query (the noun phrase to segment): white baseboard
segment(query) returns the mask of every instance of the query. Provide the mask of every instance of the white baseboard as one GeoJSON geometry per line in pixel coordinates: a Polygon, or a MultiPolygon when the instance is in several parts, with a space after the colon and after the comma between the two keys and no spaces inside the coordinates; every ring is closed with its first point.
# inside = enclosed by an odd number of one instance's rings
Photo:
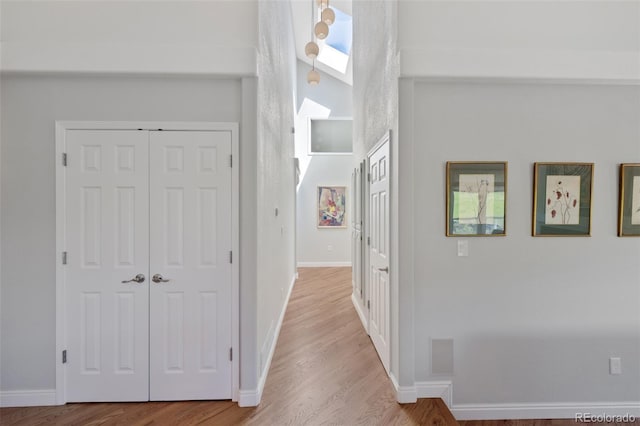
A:
{"type": "Polygon", "coordinates": [[[448,380],[442,380],[438,381],[415,382],[416,394],[418,398],[441,398],[449,408],[452,407],[452,381],[448,380]]]}
{"type": "Polygon", "coordinates": [[[271,363],[274,355],[281,328],[292,291],[297,277],[294,275],[289,286],[283,307],[277,322],[268,357],[264,365],[264,367],[259,378],[257,388],[252,390],[240,390],[239,394],[238,403],[239,407],[250,407],[259,405],[262,395],[271,363]]]}
{"type": "Polygon", "coordinates": [[[50,390],[37,390],[15,391],[0,391],[0,407],[15,407],[38,406],[46,406],[57,405],[56,398],[56,392],[54,388],[50,390]]]}
{"type": "Polygon", "coordinates": [[[417,397],[416,390],[415,386],[399,386],[398,382],[393,373],[390,373],[389,376],[394,387],[396,392],[396,399],[398,403],[402,404],[413,403],[417,402],[417,397]]]}
{"type": "Polygon", "coordinates": [[[350,262],[298,262],[297,266],[300,267],[350,267],[352,266],[352,262],[348,261],[350,262]]]}
{"type": "Polygon", "coordinates": [[[418,398],[441,398],[449,408],[452,406],[452,382],[448,380],[417,382],[412,386],[399,386],[397,380],[393,374],[389,375],[396,391],[397,399],[398,403],[415,403],[418,398]]]}
{"type": "Polygon", "coordinates": [[[457,420],[507,420],[530,419],[572,419],[578,423],[590,423],[597,422],[602,423],[613,422],[624,423],[640,419],[640,401],[624,402],[595,402],[583,403],[579,402],[563,403],[483,404],[453,404],[452,394],[453,390],[452,381],[448,380],[416,382],[414,386],[400,386],[392,373],[390,377],[396,392],[398,403],[415,403],[418,398],[441,398],[450,409],[457,420]]]}
{"type": "Polygon", "coordinates": [[[615,422],[623,423],[630,421],[622,419],[622,417],[640,419],[640,402],[566,403],[517,404],[454,404],[451,411],[457,420],[500,420],[523,419],[548,419],[552,418],[559,419],[574,419],[577,423],[581,423],[579,416],[581,415],[584,423],[591,423],[596,421],[600,423],[615,422]],[[591,420],[584,420],[587,415],[591,420]],[[617,416],[621,418],[618,421],[617,416]]]}
{"type": "Polygon", "coordinates": [[[260,401],[262,392],[259,392],[257,388],[252,390],[239,390],[238,405],[240,407],[254,407],[258,405],[260,401]]]}
{"type": "Polygon", "coordinates": [[[363,309],[355,295],[355,294],[352,293],[351,298],[352,302],[357,313],[362,323],[366,333],[369,334],[368,320],[366,315],[364,314],[363,309]]]}

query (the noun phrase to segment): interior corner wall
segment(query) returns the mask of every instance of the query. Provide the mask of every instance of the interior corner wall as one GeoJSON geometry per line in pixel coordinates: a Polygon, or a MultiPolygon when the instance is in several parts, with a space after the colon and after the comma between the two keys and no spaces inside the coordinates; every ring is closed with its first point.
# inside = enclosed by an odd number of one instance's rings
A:
{"type": "Polygon", "coordinates": [[[391,292],[391,355],[390,370],[400,386],[414,386],[413,281],[411,277],[413,257],[410,252],[404,253],[398,241],[411,239],[414,231],[410,211],[399,211],[398,199],[407,199],[405,193],[413,184],[410,168],[403,163],[407,151],[398,149],[404,142],[403,135],[399,133],[399,121],[403,115],[399,108],[399,86],[400,64],[398,54],[398,2],[383,0],[353,1],[353,24],[354,38],[353,42],[354,98],[354,166],[366,157],[368,152],[386,132],[391,131],[390,151],[391,163],[390,213],[391,219],[391,254],[390,258],[391,292]]]}
{"type": "Polygon", "coordinates": [[[286,308],[287,295],[290,293],[295,275],[295,220],[294,141],[292,131],[294,120],[296,63],[290,3],[283,1],[260,1],[259,5],[258,106],[257,177],[257,233],[254,237],[257,242],[257,360],[258,370],[257,403],[268,372],[268,366],[275,347],[278,330],[286,308]]]}
{"type": "Polygon", "coordinates": [[[240,122],[242,106],[240,79],[219,79],[192,77],[128,76],[36,75],[2,74],[0,78],[2,89],[1,110],[1,192],[2,215],[1,264],[1,338],[0,391],[51,390],[55,388],[55,322],[55,246],[55,166],[54,155],[55,141],[54,124],[56,120],[147,121],[219,121],[240,122]]]}
{"type": "Polygon", "coordinates": [[[349,227],[336,229],[321,229],[317,227],[317,186],[347,186],[347,204],[346,215],[347,227],[351,222],[351,175],[354,163],[353,155],[309,155],[309,118],[327,118],[332,117],[351,118],[353,113],[352,104],[353,91],[350,85],[323,74],[319,86],[310,86],[306,80],[306,76],[311,67],[302,61],[297,61],[298,96],[295,141],[295,155],[298,159],[301,173],[296,200],[297,258],[298,266],[349,266],[351,262],[351,231],[349,227]]]}
{"type": "Polygon", "coordinates": [[[626,401],[637,405],[640,399],[640,239],[616,237],[619,163],[640,161],[640,85],[532,84],[515,82],[455,81],[444,82],[409,80],[414,89],[399,101],[415,117],[401,132],[415,136],[401,140],[413,151],[412,167],[419,172],[412,195],[414,215],[420,218],[412,248],[415,258],[415,336],[416,381],[452,379],[454,410],[469,406],[514,406],[566,404],[610,404],[626,401]],[[507,233],[505,237],[468,239],[469,257],[457,257],[457,242],[466,238],[445,237],[445,162],[454,161],[508,161],[507,233]],[[595,162],[591,238],[531,237],[533,162],[595,162]],[[436,338],[453,339],[453,376],[432,375],[430,341],[436,338]],[[623,374],[609,375],[609,357],[621,357],[623,374]]]}

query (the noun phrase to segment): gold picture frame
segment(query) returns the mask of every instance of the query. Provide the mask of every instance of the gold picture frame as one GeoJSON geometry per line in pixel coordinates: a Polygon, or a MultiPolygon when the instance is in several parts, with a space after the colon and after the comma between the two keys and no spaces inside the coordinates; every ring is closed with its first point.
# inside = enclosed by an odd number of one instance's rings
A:
{"type": "Polygon", "coordinates": [[[507,161],[484,161],[480,162],[466,161],[448,161],[446,165],[446,236],[451,237],[459,236],[464,237],[493,237],[506,235],[507,172],[508,165],[507,161]]]}
{"type": "Polygon", "coordinates": [[[594,164],[573,162],[566,163],[556,162],[535,162],[534,169],[533,209],[532,220],[532,236],[536,237],[561,236],[590,236],[591,231],[592,193],[594,164]]]}
{"type": "Polygon", "coordinates": [[[619,213],[618,220],[618,237],[640,237],[640,163],[622,163],[619,169],[619,198],[618,209],[619,213]]]}

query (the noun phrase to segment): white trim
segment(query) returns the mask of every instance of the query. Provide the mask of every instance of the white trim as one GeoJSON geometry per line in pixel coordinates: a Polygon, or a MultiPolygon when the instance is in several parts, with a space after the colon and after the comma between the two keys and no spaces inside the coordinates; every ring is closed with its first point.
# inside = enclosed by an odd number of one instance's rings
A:
{"type": "Polygon", "coordinates": [[[238,407],[254,407],[259,405],[261,399],[262,393],[259,389],[254,389],[250,390],[239,390],[238,407]]]}
{"type": "Polygon", "coordinates": [[[161,43],[76,43],[54,42],[17,42],[3,41],[0,45],[2,52],[2,72],[49,72],[114,73],[175,74],[193,74],[215,76],[257,76],[257,51],[255,47],[222,47],[209,44],[161,43]]]}
{"type": "Polygon", "coordinates": [[[504,49],[471,49],[449,48],[433,49],[415,48],[403,48],[400,52],[400,77],[445,77],[481,77],[566,80],[590,80],[606,82],[615,82],[619,81],[640,83],[640,55],[633,51],[542,50],[504,49]]]}
{"type": "MultiPolygon", "coordinates": [[[[55,404],[61,405],[66,403],[66,393],[65,370],[61,360],[61,352],[66,348],[65,319],[65,269],[61,263],[62,252],[66,250],[65,209],[65,169],[61,161],[66,146],[65,139],[67,130],[135,130],[139,129],[154,130],[206,131],[210,130],[231,132],[232,154],[234,158],[232,172],[232,249],[236,254],[236,259],[240,259],[239,240],[239,222],[240,218],[239,201],[239,124],[234,122],[167,122],[147,121],[139,122],[117,121],[56,121],[55,126],[56,220],[56,372],[55,404]]],[[[232,361],[232,375],[231,392],[233,402],[240,399],[240,351],[239,334],[240,308],[239,301],[240,261],[232,263],[232,288],[231,299],[232,307],[231,342],[235,355],[232,361]]]]}
{"type": "Polygon", "coordinates": [[[397,381],[393,373],[390,373],[389,376],[396,392],[396,398],[397,402],[401,404],[412,403],[417,403],[417,395],[415,386],[400,386],[397,381]]]}
{"type": "Polygon", "coordinates": [[[240,379],[240,290],[240,213],[240,179],[239,166],[240,162],[239,147],[239,123],[226,123],[231,127],[232,175],[232,216],[232,253],[234,253],[236,261],[232,263],[231,316],[231,342],[234,354],[232,365],[232,401],[238,401],[239,397],[240,379]]]}
{"type": "Polygon", "coordinates": [[[326,262],[298,262],[297,267],[350,267],[352,266],[352,262],[348,261],[349,262],[336,262],[328,261],[326,262]]]}
{"type": "Polygon", "coordinates": [[[241,407],[250,407],[257,406],[260,402],[270,367],[275,351],[275,350],[283,322],[290,298],[297,277],[294,275],[289,286],[281,312],[277,322],[268,357],[265,363],[258,382],[257,388],[249,390],[240,390],[239,393],[238,405],[241,407]]]}
{"type": "Polygon", "coordinates": [[[355,309],[362,323],[366,333],[369,335],[368,316],[363,311],[364,307],[360,305],[360,301],[359,300],[354,293],[351,294],[351,299],[355,309]]]}
{"type": "MultiPolygon", "coordinates": [[[[201,131],[216,130],[225,131],[238,132],[238,123],[230,122],[207,122],[187,121],[173,122],[151,121],[56,121],[56,126],[61,126],[62,131],[71,130],[158,130],[201,131]]],[[[232,139],[232,142],[237,142],[237,137],[232,139]]]]}
{"type": "Polygon", "coordinates": [[[456,83],[479,84],[521,85],[525,84],[530,85],[557,85],[600,86],[604,85],[611,86],[636,86],[640,85],[640,79],[636,80],[620,79],[615,80],[597,79],[542,78],[528,77],[511,77],[489,76],[442,76],[431,75],[425,76],[408,77],[418,83],[456,83]]]}
{"type": "Polygon", "coordinates": [[[429,381],[415,382],[416,394],[418,398],[441,398],[449,408],[452,406],[452,381],[448,380],[441,380],[437,381],[429,381]]]}
{"type": "Polygon", "coordinates": [[[66,144],[65,140],[66,134],[66,128],[63,122],[55,122],[55,161],[56,191],[55,195],[56,213],[56,250],[55,254],[56,276],[56,350],[55,354],[56,384],[55,392],[57,405],[66,404],[66,379],[64,366],[61,361],[61,354],[66,346],[66,332],[65,328],[66,318],[66,306],[65,302],[66,282],[65,269],[61,263],[62,254],[66,249],[66,238],[65,219],[66,215],[65,202],[66,198],[65,185],[65,170],[61,163],[66,144]]]}
{"type": "Polygon", "coordinates": [[[35,390],[13,391],[0,391],[0,407],[16,407],[39,406],[46,406],[57,405],[56,389],[48,389],[44,390],[35,390]]]}
{"type": "Polygon", "coordinates": [[[570,402],[571,403],[509,404],[454,404],[451,411],[457,420],[537,419],[560,418],[575,419],[577,414],[589,414],[595,416],[621,416],[628,415],[640,419],[640,402],[592,402],[588,403],[570,402]]]}

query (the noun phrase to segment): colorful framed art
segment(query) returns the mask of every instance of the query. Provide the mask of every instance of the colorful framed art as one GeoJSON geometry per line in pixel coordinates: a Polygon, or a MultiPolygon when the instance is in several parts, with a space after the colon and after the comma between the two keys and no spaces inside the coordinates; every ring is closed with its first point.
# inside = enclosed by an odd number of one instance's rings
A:
{"type": "Polygon", "coordinates": [[[346,186],[318,186],[317,191],[317,224],[318,228],[347,228],[346,215],[346,186]]]}

